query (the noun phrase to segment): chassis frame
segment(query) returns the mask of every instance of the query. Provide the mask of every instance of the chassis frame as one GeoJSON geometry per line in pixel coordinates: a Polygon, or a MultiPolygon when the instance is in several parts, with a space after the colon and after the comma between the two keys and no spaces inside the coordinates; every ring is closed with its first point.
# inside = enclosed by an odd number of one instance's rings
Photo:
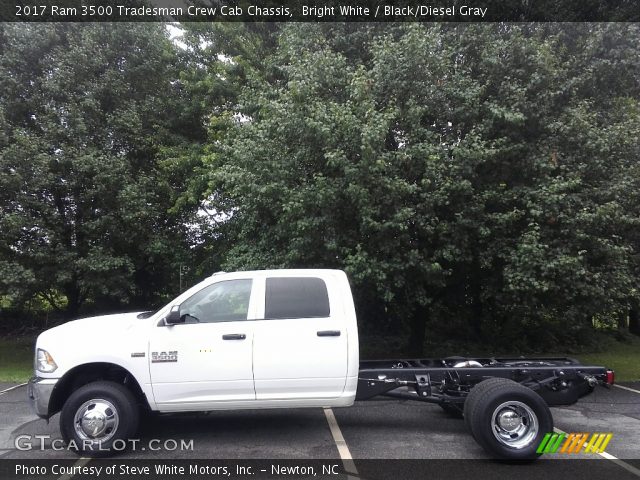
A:
{"type": "Polygon", "coordinates": [[[537,392],[550,406],[574,404],[580,397],[592,392],[597,384],[608,386],[614,383],[614,372],[605,367],[582,365],[578,360],[567,357],[543,357],[535,358],[513,357],[448,357],[446,358],[432,358],[362,361],[360,366],[356,400],[368,400],[379,395],[438,404],[462,412],[465,400],[474,386],[484,380],[498,377],[512,380],[537,392]]]}

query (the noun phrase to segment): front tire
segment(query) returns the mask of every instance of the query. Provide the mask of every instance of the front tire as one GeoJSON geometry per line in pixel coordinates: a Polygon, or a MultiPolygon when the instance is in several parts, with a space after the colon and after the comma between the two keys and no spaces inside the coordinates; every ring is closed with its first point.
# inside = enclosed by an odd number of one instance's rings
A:
{"type": "Polygon", "coordinates": [[[553,432],[553,418],[545,401],[535,392],[509,379],[495,378],[481,388],[483,382],[474,388],[469,395],[465,409],[465,421],[469,427],[474,438],[486,451],[496,458],[511,460],[534,460],[540,455],[536,451],[545,434],[553,432]]]}
{"type": "Polygon", "coordinates": [[[63,406],[60,418],[60,430],[63,437],[71,449],[84,455],[93,457],[108,456],[125,449],[128,439],[132,437],[137,430],[139,421],[139,411],[135,396],[127,388],[120,384],[108,381],[98,381],[87,384],[72,393],[63,406]]]}

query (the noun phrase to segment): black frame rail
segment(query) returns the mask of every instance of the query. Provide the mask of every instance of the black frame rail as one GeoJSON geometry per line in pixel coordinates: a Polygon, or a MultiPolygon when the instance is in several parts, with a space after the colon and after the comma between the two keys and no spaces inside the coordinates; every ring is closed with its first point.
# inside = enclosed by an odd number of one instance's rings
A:
{"type": "Polygon", "coordinates": [[[587,366],[572,358],[564,357],[540,357],[536,358],[508,357],[475,358],[465,357],[450,357],[442,359],[423,358],[419,359],[361,361],[356,400],[367,400],[380,395],[404,399],[434,403],[454,405],[461,408],[471,389],[478,383],[484,380],[497,377],[510,379],[538,392],[549,405],[565,405],[574,403],[582,396],[592,391],[596,385],[611,385],[614,380],[612,371],[602,366],[587,366]]]}

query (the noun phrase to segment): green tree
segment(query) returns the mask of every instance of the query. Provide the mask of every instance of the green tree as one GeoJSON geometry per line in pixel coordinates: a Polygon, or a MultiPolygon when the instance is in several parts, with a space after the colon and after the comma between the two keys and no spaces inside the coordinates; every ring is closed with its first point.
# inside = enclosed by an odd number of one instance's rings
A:
{"type": "Polygon", "coordinates": [[[273,32],[276,49],[255,68],[245,68],[238,100],[226,106],[227,132],[211,146],[208,158],[214,207],[226,220],[216,230],[229,241],[225,268],[318,266],[345,268],[353,280],[365,329],[387,322],[410,337],[410,350],[420,355],[427,326],[443,339],[456,337],[528,348],[532,341],[559,341],[555,334],[570,336],[596,315],[609,315],[636,298],[633,196],[625,195],[638,157],[637,116],[638,30],[635,26],[587,25],[291,25],[273,32]]]}
{"type": "Polygon", "coordinates": [[[195,141],[188,115],[181,115],[185,94],[176,80],[179,63],[163,24],[68,24],[22,25],[4,24],[0,31],[4,38],[0,59],[0,280],[3,290],[25,299],[38,293],[71,317],[85,304],[146,303],[172,289],[170,282],[177,264],[188,256],[189,235],[185,226],[191,217],[187,208],[173,208],[188,173],[174,151],[181,145],[195,141]]]}

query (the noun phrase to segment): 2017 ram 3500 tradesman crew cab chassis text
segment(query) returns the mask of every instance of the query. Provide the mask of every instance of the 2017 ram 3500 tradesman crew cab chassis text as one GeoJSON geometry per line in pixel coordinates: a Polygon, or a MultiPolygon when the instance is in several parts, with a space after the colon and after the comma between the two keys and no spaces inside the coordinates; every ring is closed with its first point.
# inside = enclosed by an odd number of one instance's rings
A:
{"type": "Polygon", "coordinates": [[[102,316],[72,321],[41,333],[36,343],[35,376],[29,383],[29,398],[38,416],[48,419],[59,411],[62,437],[85,455],[107,455],[115,441],[131,438],[136,432],[141,411],[172,412],[293,407],[342,407],[380,395],[437,403],[451,415],[463,417],[474,438],[495,458],[533,459],[542,436],[554,429],[548,405],[571,404],[600,384],[613,384],[613,372],[602,367],[584,366],[571,358],[489,358],[395,359],[380,361],[360,361],[356,314],[348,280],[341,270],[255,270],[250,272],[218,273],[189,289],[159,311],[102,316]]]}

